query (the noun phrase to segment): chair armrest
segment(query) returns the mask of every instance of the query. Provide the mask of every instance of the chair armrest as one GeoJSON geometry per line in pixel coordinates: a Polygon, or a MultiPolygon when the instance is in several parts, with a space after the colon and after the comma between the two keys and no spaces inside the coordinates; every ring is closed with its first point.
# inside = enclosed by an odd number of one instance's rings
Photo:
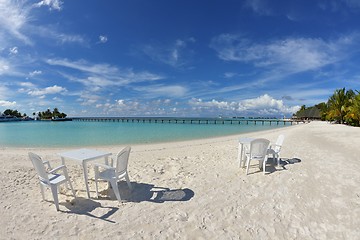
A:
{"type": "Polygon", "coordinates": [[[267,154],[275,154],[276,153],[274,149],[270,148],[267,149],[267,154]]]}
{"type": "Polygon", "coordinates": [[[66,166],[65,165],[61,165],[61,166],[55,168],[50,171],[49,172],[49,173],[53,173],[59,170],[64,169],[66,170],[66,166]]]}
{"type": "Polygon", "coordinates": [[[110,159],[109,165],[112,167],[114,167],[114,164],[113,166],[114,162],[114,160],[111,156],[110,159]]]}
{"type": "Polygon", "coordinates": [[[47,165],[48,168],[51,169],[51,166],[49,161],[47,160],[45,161],[43,161],[43,165],[47,165]]]}
{"type": "Polygon", "coordinates": [[[99,163],[95,163],[93,164],[95,168],[96,166],[97,168],[100,167],[106,169],[116,169],[116,168],[111,166],[99,163]]]}

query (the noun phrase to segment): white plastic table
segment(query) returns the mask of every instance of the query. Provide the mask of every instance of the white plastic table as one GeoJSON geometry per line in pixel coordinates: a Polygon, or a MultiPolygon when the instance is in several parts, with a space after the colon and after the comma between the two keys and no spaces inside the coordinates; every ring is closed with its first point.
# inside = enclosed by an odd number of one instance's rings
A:
{"type": "Polygon", "coordinates": [[[57,154],[61,157],[62,163],[64,166],[65,164],[65,158],[73,160],[77,162],[82,165],[83,169],[84,176],[87,194],[88,198],[90,198],[89,188],[88,183],[87,166],[87,162],[101,158],[105,158],[105,162],[108,163],[108,158],[112,153],[105,152],[89,149],[76,149],[78,150],[74,150],[66,152],[59,153],[57,154]]]}
{"type": "Polygon", "coordinates": [[[243,137],[239,139],[238,154],[238,159],[237,159],[239,163],[239,167],[244,167],[245,165],[245,159],[243,165],[244,166],[241,166],[241,162],[242,162],[244,155],[245,150],[244,152],[244,150],[245,146],[249,146],[251,142],[252,141],[256,138],[243,137]]]}

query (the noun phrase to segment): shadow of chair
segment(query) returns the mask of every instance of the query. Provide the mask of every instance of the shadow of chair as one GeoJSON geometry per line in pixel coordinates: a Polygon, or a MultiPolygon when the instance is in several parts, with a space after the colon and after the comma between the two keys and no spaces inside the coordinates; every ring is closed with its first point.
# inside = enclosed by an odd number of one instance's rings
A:
{"type": "Polygon", "coordinates": [[[291,164],[300,163],[301,161],[301,159],[297,158],[293,157],[295,158],[288,159],[290,158],[281,158],[280,161],[280,165],[284,167],[285,166],[289,164],[291,164]]]}
{"type": "MultiPolygon", "coordinates": [[[[270,157],[269,159],[268,157],[267,163],[270,163],[267,165],[267,169],[266,174],[271,174],[277,171],[281,171],[286,170],[286,165],[298,163],[302,162],[301,161],[301,159],[297,158],[278,158],[280,159],[270,157]]],[[[249,173],[249,175],[261,172],[261,170],[257,170],[259,171],[249,173]]]]}
{"type": "MultiPolygon", "coordinates": [[[[193,191],[187,188],[181,189],[172,189],[164,187],[158,187],[152,184],[131,182],[133,191],[131,191],[125,186],[126,182],[119,182],[118,188],[122,197],[122,201],[129,202],[141,202],[145,201],[157,203],[163,203],[169,201],[188,201],[195,195],[193,191]]],[[[101,194],[108,195],[105,189],[101,194]]]]}
{"type": "Polygon", "coordinates": [[[61,211],[65,213],[66,213],[82,215],[88,216],[94,218],[103,220],[108,222],[115,223],[115,222],[108,219],[109,217],[119,210],[119,208],[115,207],[103,207],[100,203],[87,198],[77,197],[75,200],[66,202],[67,203],[63,203],[60,205],[64,205],[69,211],[61,211]],[[100,216],[97,216],[91,213],[97,208],[108,209],[108,211],[100,216]]]}

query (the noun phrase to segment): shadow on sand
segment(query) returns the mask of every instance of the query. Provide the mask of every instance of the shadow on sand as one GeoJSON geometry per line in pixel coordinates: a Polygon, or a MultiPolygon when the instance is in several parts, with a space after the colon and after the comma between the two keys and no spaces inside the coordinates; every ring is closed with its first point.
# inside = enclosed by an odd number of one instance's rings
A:
{"type": "MultiPolygon", "coordinates": [[[[145,201],[157,203],[163,203],[169,201],[187,201],[191,199],[194,195],[193,191],[187,188],[181,189],[173,189],[161,187],[157,187],[153,184],[139,183],[131,182],[133,189],[131,192],[126,184],[127,183],[123,181],[118,184],[120,194],[123,202],[135,202],[137,203],[145,201]]],[[[94,200],[81,197],[77,197],[75,200],[69,201],[60,204],[66,207],[68,211],[61,211],[65,213],[83,215],[102,220],[113,223],[116,223],[108,219],[111,216],[120,209],[116,207],[103,207],[100,202],[94,200]],[[98,216],[93,213],[96,208],[96,212],[102,212],[102,215],[98,216]]],[[[117,202],[113,190],[111,188],[100,191],[101,195],[108,195],[108,197],[101,197],[96,200],[107,199],[112,199],[117,202]]]]}
{"type": "Polygon", "coordinates": [[[157,187],[152,184],[140,183],[133,183],[134,188],[129,201],[135,202],[150,201],[148,202],[163,203],[169,201],[188,201],[194,196],[194,192],[190,189],[186,188],[182,189],[173,189],[161,187],[157,187]]]}
{"type": "Polygon", "coordinates": [[[280,158],[280,164],[281,165],[277,166],[276,162],[277,161],[270,158],[269,161],[272,164],[269,166],[267,166],[267,173],[270,174],[276,171],[280,171],[287,170],[286,167],[286,165],[298,163],[302,162],[301,161],[301,159],[297,158],[290,158],[292,159],[286,158],[280,158]]]}
{"type": "Polygon", "coordinates": [[[69,211],[61,211],[63,212],[73,214],[83,215],[102,220],[113,223],[115,223],[115,222],[108,219],[108,218],[116,212],[116,211],[120,209],[116,207],[103,207],[100,203],[93,200],[81,197],[77,197],[77,198],[69,202],[67,202],[62,204],[60,204],[65,206],[69,211]],[[103,209],[102,210],[103,214],[99,216],[92,214],[93,211],[99,208],[103,209]]]}
{"type": "MultiPolygon", "coordinates": [[[[157,187],[153,184],[141,183],[132,182],[131,184],[133,189],[130,191],[125,182],[121,180],[118,184],[120,194],[122,201],[127,202],[140,202],[147,201],[157,203],[163,203],[167,201],[188,201],[194,196],[194,192],[190,189],[186,188],[182,189],[172,189],[164,187],[157,187]]],[[[112,189],[108,187],[108,189],[101,191],[101,195],[105,195],[110,196],[110,198],[116,200],[112,189]]]]}
{"type": "MultiPolygon", "coordinates": [[[[301,159],[297,158],[290,158],[292,159],[286,158],[281,158],[280,160],[280,164],[278,167],[276,160],[271,158],[268,158],[266,169],[266,174],[271,174],[276,171],[280,171],[287,170],[286,167],[286,165],[298,163],[302,162],[301,161],[301,159]]],[[[257,173],[263,172],[262,166],[261,169],[257,168],[260,170],[253,172],[249,172],[248,176],[249,175],[257,173]]],[[[255,164],[250,165],[250,167],[254,167],[254,166],[258,167],[260,165],[257,163],[255,164]]]]}

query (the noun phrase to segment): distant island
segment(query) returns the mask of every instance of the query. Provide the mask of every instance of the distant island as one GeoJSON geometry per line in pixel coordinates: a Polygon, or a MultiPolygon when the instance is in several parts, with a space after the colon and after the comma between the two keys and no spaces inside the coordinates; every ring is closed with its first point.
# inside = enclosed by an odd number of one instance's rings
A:
{"type": "Polygon", "coordinates": [[[54,108],[52,112],[49,108],[45,111],[39,112],[36,115],[35,111],[33,114],[33,118],[29,117],[26,113],[22,114],[17,110],[6,109],[1,115],[0,113],[0,122],[17,121],[41,120],[54,121],[69,121],[73,120],[70,118],[66,118],[67,114],[64,113],[59,111],[58,108],[54,108]]]}
{"type": "MultiPolygon", "coordinates": [[[[48,109],[47,110],[42,112],[38,112],[38,114],[37,119],[42,120],[52,120],[65,119],[67,115],[68,114],[66,114],[62,112],[60,113],[58,109],[59,108],[54,108],[52,112],[50,111],[52,110],[48,109]]],[[[33,115],[36,115],[34,112],[33,115]]]]}

